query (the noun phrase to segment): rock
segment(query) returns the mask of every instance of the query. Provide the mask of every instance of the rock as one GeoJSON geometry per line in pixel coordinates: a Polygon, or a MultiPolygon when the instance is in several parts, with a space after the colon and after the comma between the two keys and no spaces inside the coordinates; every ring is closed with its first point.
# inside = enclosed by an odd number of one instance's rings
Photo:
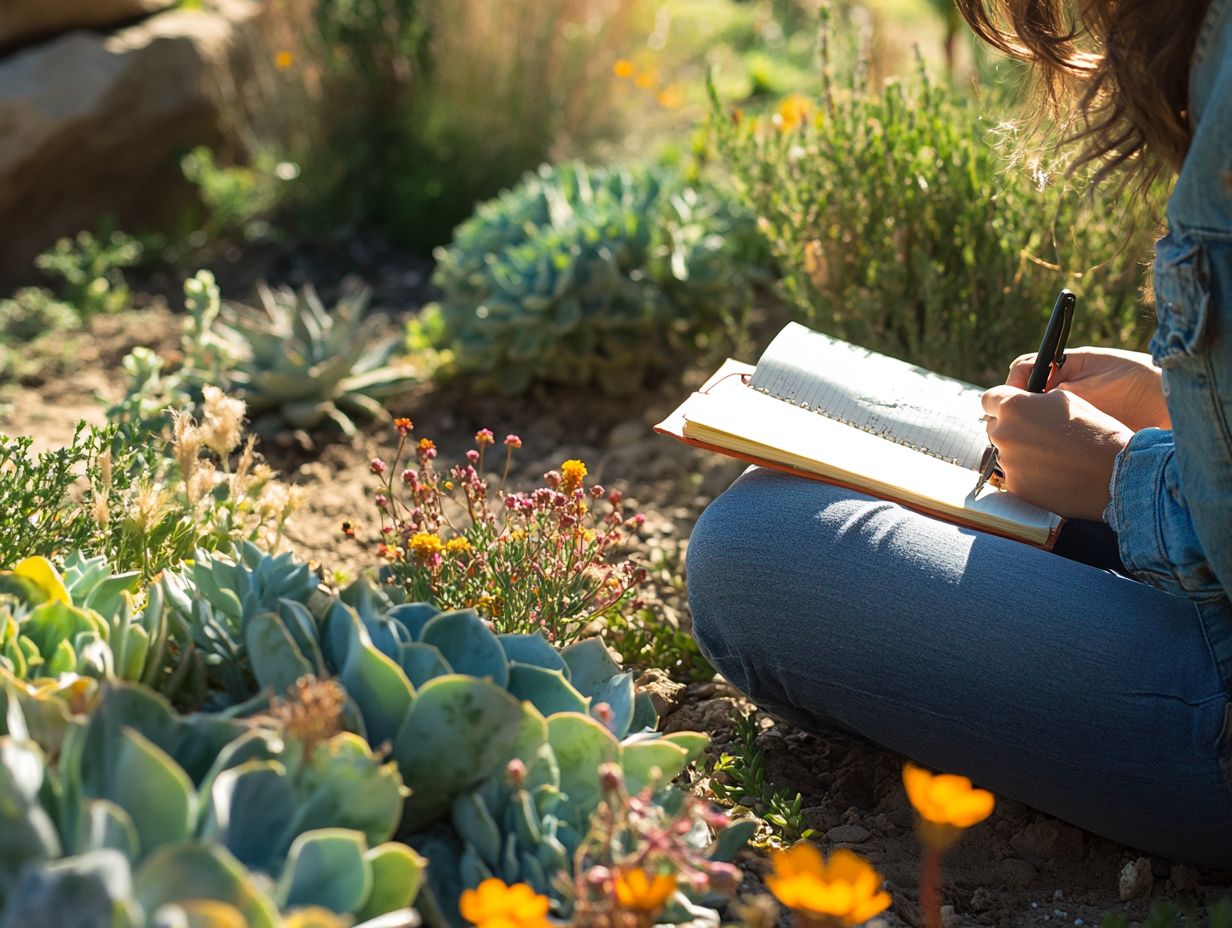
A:
{"type": "Polygon", "coordinates": [[[940,917],[943,928],[960,928],[963,924],[963,920],[956,912],[954,906],[950,905],[942,905],[940,908],[940,917]]]}
{"type": "MultiPolygon", "coordinates": [[[[179,158],[196,144],[225,148],[228,138],[222,117],[224,78],[239,66],[245,37],[257,26],[264,4],[251,0],[218,0],[209,11],[171,10],[109,35],[77,31],[0,59],[0,237],[0,280],[28,276],[33,257],[61,236],[97,228],[103,216],[114,219],[118,227],[134,233],[170,224],[180,217],[193,192],[180,173],[179,158]]],[[[42,6],[60,6],[41,0],[30,0],[42,6]]]]}
{"type": "Polygon", "coordinates": [[[5,0],[0,6],[0,47],[48,37],[79,29],[95,29],[113,26],[155,13],[174,5],[175,0],[50,0],[5,0]]]}
{"type": "Polygon", "coordinates": [[[1197,868],[1187,864],[1175,863],[1171,867],[1169,877],[1173,891],[1179,893],[1194,892],[1201,884],[1201,875],[1197,868]]]}
{"type": "Polygon", "coordinates": [[[673,681],[665,671],[654,667],[643,672],[635,681],[635,687],[639,690],[647,693],[659,718],[664,718],[677,706],[686,688],[684,684],[673,681]]]}
{"type": "Polygon", "coordinates": [[[830,843],[858,844],[867,841],[872,834],[869,830],[858,824],[845,824],[832,828],[826,832],[826,838],[830,843]]]}
{"type": "Polygon", "coordinates": [[[1140,857],[1135,860],[1127,863],[1122,870],[1119,877],[1119,897],[1121,901],[1126,902],[1140,898],[1150,893],[1154,880],[1150,861],[1144,857],[1140,857]]]}
{"type": "Polygon", "coordinates": [[[1082,857],[1084,848],[1084,838],[1080,830],[1053,820],[1049,819],[1032,823],[1011,837],[1010,844],[1016,854],[1030,862],[1040,864],[1063,858],[1074,859],[1082,857]]]}
{"type": "Polygon", "coordinates": [[[1005,858],[999,862],[996,868],[996,882],[1002,883],[1008,886],[1016,888],[1025,888],[1033,882],[1036,876],[1036,871],[1033,865],[1025,861],[1014,858],[1005,858]]]}
{"type": "Polygon", "coordinates": [[[686,703],[661,721],[661,728],[664,733],[680,731],[702,731],[712,733],[731,730],[736,715],[747,710],[747,706],[743,706],[736,699],[723,697],[696,703],[686,703]]]}

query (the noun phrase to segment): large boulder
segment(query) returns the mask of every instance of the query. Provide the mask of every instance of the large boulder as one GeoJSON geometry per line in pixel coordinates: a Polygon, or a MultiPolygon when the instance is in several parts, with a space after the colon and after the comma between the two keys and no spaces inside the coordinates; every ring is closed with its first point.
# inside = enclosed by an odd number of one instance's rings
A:
{"type": "Polygon", "coordinates": [[[170,10],[113,33],[73,32],[0,59],[0,288],[30,274],[32,258],[58,238],[112,220],[123,230],[136,232],[169,225],[180,216],[190,194],[179,169],[180,157],[197,144],[224,148],[230,140],[223,115],[233,70],[240,65],[246,38],[255,29],[263,6],[261,0],[213,0],[208,11],[170,10]]]}
{"type": "Polygon", "coordinates": [[[170,7],[176,0],[3,0],[0,4],[0,48],[27,42],[77,29],[104,28],[135,20],[170,7]]]}

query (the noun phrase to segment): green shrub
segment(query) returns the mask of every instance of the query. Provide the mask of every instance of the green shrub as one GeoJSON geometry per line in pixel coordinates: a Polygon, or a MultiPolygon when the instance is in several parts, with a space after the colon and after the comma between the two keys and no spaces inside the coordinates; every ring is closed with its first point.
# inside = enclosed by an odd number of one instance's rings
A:
{"type": "Polygon", "coordinates": [[[30,555],[63,559],[78,550],[89,556],[104,555],[114,569],[151,575],[186,558],[196,550],[229,549],[235,542],[257,540],[276,550],[287,520],[302,498],[296,490],[277,480],[272,470],[257,460],[250,444],[242,446],[242,406],[210,389],[201,425],[182,415],[172,436],[133,443],[113,427],[93,428],[80,424],[69,446],[35,453],[31,438],[0,436],[0,567],[9,569],[30,555]]]}
{"type": "Polygon", "coordinates": [[[1107,198],[1086,206],[1083,192],[1055,176],[1060,167],[1008,160],[1005,127],[933,83],[922,72],[917,86],[888,85],[878,94],[858,86],[830,87],[813,106],[795,99],[770,121],[732,118],[715,97],[711,129],[736,187],[758,216],[758,226],[783,271],[782,289],[805,323],[830,334],[975,382],[999,382],[1010,359],[1035,347],[1058,288],[1068,286],[1080,295],[1071,344],[1135,344],[1145,335],[1139,301],[1154,223],[1163,213],[1159,192],[1115,211],[1107,198]]]}
{"type": "Polygon", "coordinates": [[[63,299],[73,307],[83,319],[96,315],[120,312],[131,305],[131,295],[122,271],[139,263],[143,256],[143,246],[135,238],[116,231],[94,234],[83,230],[74,238],[61,238],[53,248],[35,259],[38,268],[60,280],[63,299]]]}
{"type": "Polygon", "coordinates": [[[56,299],[47,289],[27,287],[17,291],[12,298],[0,300],[0,382],[22,380],[33,377],[48,377],[69,370],[80,340],[71,336],[81,327],[81,319],[74,307],[56,299]]]}
{"type": "Polygon", "coordinates": [[[203,146],[194,149],[181,160],[181,169],[186,179],[196,186],[206,211],[199,235],[207,242],[236,233],[246,241],[260,240],[271,233],[269,220],[287,192],[287,183],[298,177],[298,168],[293,164],[278,161],[268,150],[262,149],[254,153],[252,165],[219,166],[212,150],[203,146]]]}
{"type": "Polygon", "coordinates": [[[84,547],[97,536],[98,526],[90,510],[72,498],[71,490],[81,478],[99,478],[99,458],[111,448],[114,434],[107,430],[88,428],[83,424],[78,426],[69,446],[36,453],[30,437],[0,435],[0,503],[0,568],[10,568],[23,558],[34,555],[53,555],[84,547]]]}
{"type": "Polygon", "coordinates": [[[438,250],[435,283],[445,292],[440,303],[426,310],[422,326],[440,328],[439,344],[452,350],[452,369],[483,388],[516,394],[536,380],[580,387],[596,385],[610,394],[628,393],[642,385],[649,375],[672,370],[737,327],[749,297],[753,233],[746,214],[709,189],[689,187],[676,174],[648,167],[595,169],[571,164],[543,167],[480,208],[457,229],[452,246],[438,250]]]}

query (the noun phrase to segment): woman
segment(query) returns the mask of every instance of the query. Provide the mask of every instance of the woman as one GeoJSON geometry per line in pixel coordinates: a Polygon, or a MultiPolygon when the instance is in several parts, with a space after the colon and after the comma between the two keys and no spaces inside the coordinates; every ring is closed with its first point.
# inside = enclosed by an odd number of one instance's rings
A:
{"type": "Polygon", "coordinates": [[[1015,360],[1007,382],[984,395],[990,440],[998,447],[1008,490],[1075,520],[1062,556],[940,522],[853,492],[765,470],[750,470],[704,513],[689,544],[688,579],[695,634],[712,663],[762,707],[806,728],[842,727],[935,768],[967,774],[990,789],[1142,850],[1207,866],[1232,868],[1232,421],[1232,0],[1083,0],[1074,28],[1066,0],[957,0],[959,9],[982,39],[1032,62],[1055,102],[1073,94],[1083,158],[1146,179],[1161,170],[1178,174],[1168,208],[1169,234],[1157,243],[1155,274],[1157,325],[1149,356],[1101,349],[1075,349],[1044,395],[1023,392],[1031,357],[1015,360]],[[1101,551],[1101,534],[1116,544],[1101,551]]]}

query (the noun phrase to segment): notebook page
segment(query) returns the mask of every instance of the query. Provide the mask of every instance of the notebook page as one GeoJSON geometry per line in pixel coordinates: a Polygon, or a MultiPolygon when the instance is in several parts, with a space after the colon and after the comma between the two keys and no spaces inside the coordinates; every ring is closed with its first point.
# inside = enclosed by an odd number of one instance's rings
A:
{"type": "Polygon", "coordinates": [[[973,476],[967,469],[918,453],[743,387],[737,379],[728,379],[706,394],[694,394],[685,405],[683,434],[689,438],[834,479],[869,492],[1044,545],[1060,518],[1005,491],[986,486],[976,495],[973,476]]]}
{"type": "Polygon", "coordinates": [[[790,323],[776,336],[759,361],[749,386],[779,399],[975,472],[988,443],[982,415],[980,388],[809,330],[798,323],[790,323]]]}

